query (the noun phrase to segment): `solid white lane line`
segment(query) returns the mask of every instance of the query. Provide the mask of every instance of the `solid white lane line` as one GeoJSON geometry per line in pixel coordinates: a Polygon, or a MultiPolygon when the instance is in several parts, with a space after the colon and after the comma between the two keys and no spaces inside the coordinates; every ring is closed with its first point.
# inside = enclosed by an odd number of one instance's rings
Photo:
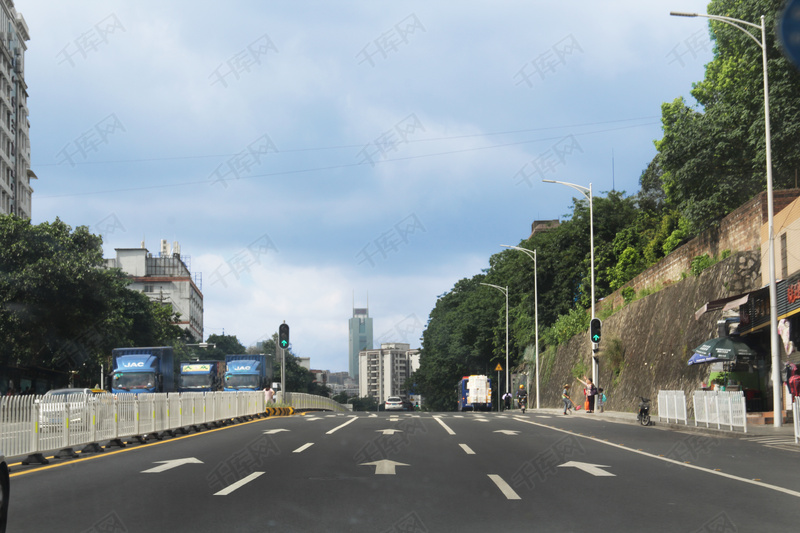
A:
{"type": "Polygon", "coordinates": [[[264,472],[254,472],[246,477],[218,492],[213,495],[219,495],[223,496],[229,494],[264,474],[264,472]]]}
{"type": "Polygon", "coordinates": [[[795,497],[800,498],[800,492],[755,480],[749,479],[702,467],[669,458],[655,455],[641,450],[637,450],[596,438],[575,433],[571,431],[522,419],[517,419],[518,421],[545,428],[577,437],[588,439],[609,446],[683,467],[708,473],[714,475],[769,489],[795,497]]]}
{"type": "Polygon", "coordinates": [[[451,435],[455,435],[455,432],[442,421],[439,416],[434,416],[433,418],[451,435]]]}
{"type": "Polygon", "coordinates": [[[464,450],[466,454],[473,455],[476,453],[466,444],[459,444],[460,447],[464,450]]]}
{"type": "Polygon", "coordinates": [[[488,476],[496,485],[505,496],[510,500],[520,500],[521,498],[499,475],[493,474],[488,474],[488,476]]]}
{"type": "Polygon", "coordinates": [[[292,452],[294,453],[300,453],[312,446],[315,443],[306,443],[306,444],[297,449],[292,452]]]}
{"type": "Polygon", "coordinates": [[[359,417],[352,417],[350,420],[331,430],[325,433],[329,435],[334,433],[340,429],[355,421],[359,417]]]}

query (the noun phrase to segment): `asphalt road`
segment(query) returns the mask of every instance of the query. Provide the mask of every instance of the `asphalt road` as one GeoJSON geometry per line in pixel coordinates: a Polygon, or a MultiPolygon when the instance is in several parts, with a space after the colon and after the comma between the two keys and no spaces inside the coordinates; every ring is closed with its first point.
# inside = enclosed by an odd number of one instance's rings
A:
{"type": "Polygon", "coordinates": [[[8,532],[40,531],[118,533],[148,531],[404,532],[541,531],[698,532],[797,531],[797,508],[800,503],[800,453],[768,447],[752,442],[595,420],[585,416],[548,416],[529,413],[524,415],[488,413],[392,413],[341,415],[314,412],[303,416],[263,419],[37,467],[13,465],[8,532]]]}

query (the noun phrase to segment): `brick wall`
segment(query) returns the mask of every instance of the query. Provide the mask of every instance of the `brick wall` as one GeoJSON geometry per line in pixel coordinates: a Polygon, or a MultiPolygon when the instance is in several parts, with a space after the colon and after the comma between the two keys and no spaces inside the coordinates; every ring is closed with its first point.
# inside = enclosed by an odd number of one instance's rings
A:
{"type": "MultiPolygon", "coordinates": [[[[768,222],[767,193],[762,192],[720,220],[718,226],[710,228],[697,237],[676,249],[660,261],[640,274],[621,288],[604,299],[604,305],[612,304],[615,308],[624,304],[621,292],[625,287],[631,286],[638,292],[646,288],[656,288],[659,284],[667,285],[681,279],[682,274],[690,271],[692,259],[706,254],[712,257],[718,257],[722,251],[728,250],[732,252],[761,251],[761,227],[768,222]]],[[[773,190],[774,214],[786,207],[800,195],[800,189],[773,190]]],[[[737,288],[732,286],[730,290],[734,293],[737,288]]]]}

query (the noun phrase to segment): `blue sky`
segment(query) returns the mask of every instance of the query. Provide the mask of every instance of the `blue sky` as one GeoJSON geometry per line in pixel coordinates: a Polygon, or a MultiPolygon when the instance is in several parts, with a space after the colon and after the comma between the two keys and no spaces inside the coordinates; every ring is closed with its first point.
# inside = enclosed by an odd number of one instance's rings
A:
{"type": "Polygon", "coordinates": [[[660,104],[689,94],[692,83],[701,80],[712,51],[705,20],[669,17],[669,11],[705,11],[706,2],[692,0],[595,2],[493,1],[386,2],[382,1],[162,1],[22,0],[15,3],[30,27],[26,67],[30,111],[35,223],[60,218],[71,226],[86,225],[104,237],[105,257],[113,257],[115,248],[138,247],[143,239],[150,252],[158,252],[161,238],[177,242],[203,281],[205,334],[234,334],[247,346],[272,335],[284,320],[290,325],[294,353],[311,359],[313,368],[347,370],[348,321],[353,307],[369,306],[377,339],[418,344],[435,299],[460,279],[478,274],[503,244],[517,244],[529,235],[532,221],[568,216],[574,190],[540,181],[544,178],[592,186],[597,197],[614,188],[635,194],[640,174],[654,155],[653,140],[661,138],[660,104]]]}

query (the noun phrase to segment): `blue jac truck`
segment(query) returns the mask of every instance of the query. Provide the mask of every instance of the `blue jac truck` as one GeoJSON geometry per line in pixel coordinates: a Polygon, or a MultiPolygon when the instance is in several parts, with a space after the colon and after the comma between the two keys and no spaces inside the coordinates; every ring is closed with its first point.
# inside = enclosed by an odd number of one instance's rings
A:
{"type": "Polygon", "coordinates": [[[251,355],[247,354],[239,355],[226,355],[226,371],[224,377],[224,391],[246,391],[263,390],[271,385],[273,375],[272,362],[272,358],[262,354],[251,355]]]}
{"type": "Polygon", "coordinates": [[[209,360],[203,361],[198,360],[194,361],[184,361],[180,363],[180,371],[178,392],[210,392],[222,390],[223,376],[225,369],[225,361],[209,360]]]}
{"type": "Polygon", "coordinates": [[[173,347],[159,347],[116,348],[112,350],[112,366],[113,370],[112,387],[112,393],[145,393],[176,392],[173,347]]]}

